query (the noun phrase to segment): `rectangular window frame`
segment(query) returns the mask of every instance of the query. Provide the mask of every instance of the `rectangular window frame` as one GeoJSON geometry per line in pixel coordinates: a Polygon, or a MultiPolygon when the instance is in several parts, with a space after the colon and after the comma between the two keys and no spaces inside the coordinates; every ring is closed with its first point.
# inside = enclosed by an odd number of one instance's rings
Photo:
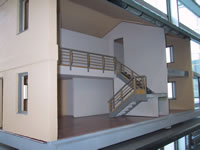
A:
{"type": "MultiPolygon", "coordinates": [[[[176,81],[168,81],[168,85],[170,82],[172,85],[172,97],[168,97],[169,100],[176,100],[177,96],[176,98],[177,94],[176,87],[176,81]]],[[[169,92],[169,91],[168,90],[168,92],[169,92]]]]}
{"type": "MultiPolygon", "coordinates": [[[[167,64],[175,63],[175,60],[174,60],[174,47],[173,46],[168,46],[166,47],[166,52],[168,47],[169,48],[169,53],[170,53],[170,61],[169,62],[167,62],[167,58],[166,58],[166,62],[167,64]]],[[[166,53],[167,53],[167,52],[166,53]]],[[[167,55],[167,54],[166,54],[167,55]]],[[[167,56],[166,57],[167,57],[167,56]]]]}
{"type": "Polygon", "coordinates": [[[27,114],[28,112],[28,72],[23,72],[25,73],[19,73],[18,76],[18,113],[21,114],[27,114]],[[25,100],[24,97],[24,81],[23,81],[26,76],[27,78],[27,94],[25,94],[27,98],[25,100]]]}
{"type": "Polygon", "coordinates": [[[19,33],[21,33],[27,30],[28,30],[29,26],[29,0],[19,0],[19,33]]]}

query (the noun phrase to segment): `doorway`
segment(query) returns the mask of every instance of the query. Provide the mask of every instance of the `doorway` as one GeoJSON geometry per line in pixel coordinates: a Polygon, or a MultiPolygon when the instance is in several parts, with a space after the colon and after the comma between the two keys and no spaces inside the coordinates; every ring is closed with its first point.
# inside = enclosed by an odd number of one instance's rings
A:
{"type": "Polygon", "coordinates": [[[4,127],[3,126],[3,78],[0,78],[0,128],[4,127]]]}
{"type": "Polygon", "coordinates": [[[114,40],[114,55],[119,62],[123,64],[124,64],[124,42],[123,38],[119,38],[119,39],[114,40]]]}

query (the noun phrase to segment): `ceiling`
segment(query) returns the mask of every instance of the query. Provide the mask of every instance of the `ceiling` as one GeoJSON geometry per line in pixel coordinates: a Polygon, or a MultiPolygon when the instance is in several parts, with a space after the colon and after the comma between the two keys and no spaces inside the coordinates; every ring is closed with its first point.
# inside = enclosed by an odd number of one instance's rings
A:
{"type": "Polygon", "coordinates": [[[132,22],[132,23],[148,25],[153,26],[153,24],[149,23],[138,17],[121,8],[110,3],[105,0],[61,0],[60,3],[60,12],[61,16],[60,17],[60,21],[61,27],[67,29],[91,35],[98,37],[103,37],[121,22],[132,22]]]}

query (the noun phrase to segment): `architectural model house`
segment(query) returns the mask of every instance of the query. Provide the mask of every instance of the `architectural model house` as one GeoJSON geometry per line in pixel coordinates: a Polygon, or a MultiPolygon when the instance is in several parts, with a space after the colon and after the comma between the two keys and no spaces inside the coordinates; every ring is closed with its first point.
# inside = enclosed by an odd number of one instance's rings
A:
{"type": "Polygon", "coordinates": [[[189,5],[187,0],[162,0],[163,11],[147,0],[0,0],[0,128],[0,143],[22,150],[33,149],[51,150],[74,149],[98,149],[161,129],[166,128],[193,118],[200,114],[200,110],[195,110],[194,95],[195,90],[193,86],[193,78],[199,78],[198,72],[193,73],[192,64],[191,41],[200,42],[199,7],[193,0],[189,5]],[[198,26],[194,29],[181,22],[181,12],[187,8],[198,19],[198,26]]]}

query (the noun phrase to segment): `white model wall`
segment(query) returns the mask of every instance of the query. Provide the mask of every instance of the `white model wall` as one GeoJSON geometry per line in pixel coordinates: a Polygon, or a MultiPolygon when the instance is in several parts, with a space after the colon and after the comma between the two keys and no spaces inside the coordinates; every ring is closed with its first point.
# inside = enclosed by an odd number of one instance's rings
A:
{"type": "MultiPolygon", "coordinates": [[[[124,63],[134,71],[139,74],[147,76],[147,86],[152,90],[157,93],[167,93],[167,67],[166,63],[165,44],[165,35],[163,29],[155,27],[146,26],[133,24],[129,23],[121,23],[103,38],[109,40],[109,53],[114,54],[114,40],[121,38],[125,39],[123,43],[124,45],[124,63]]],[[[168,99],[158,104],[158,102],[146,102],[139,105],[131,112],[127,115],[131,115],[156,116],[158,113],[163,114],[168,114],[168,99]],[[147,111],[141,113],[140,110],[145,110],[147,111]],[[159,110],[166,110],[163,112],[159,110]]],[[[123,86],[119,81],[115,80],[116,81],[114,87],[116,93],[120,85],[123,86]]]]}
{"type": "Polygon", "coordinates": [[[109,113],[109,106],[108,101],[113,95],[113,80],[109,79],[93,79],[79,78],[75,78],[73,79],[74,99],[74,117],[79,117],[96,115],[105,114],[109,113]]]}
{"type": "Polygon", "coordinates": [[[114,46],[113,41],[116,39],[123,38],[124,40],[124,59],[125,65],[126,65],[131,68],[136,72],[141,75],[146,75],[147,77],[147,81],[148,87],[152,89],[153,91],[163,93],[167,93],[167,67],[166,63],[165,44],[165,37],[164,30],[160,28],[140,25],[128,23],[121,23],[114,29],[104,37],[105,39],[109,40],[109,45],[110,53],[114,54],[114,46]]]}
{"type": "Polygon", "coordinates": [[[65,48],[69,48],[77,50],[79,50],[96,53],[104,54],[108,55],[108,41],[104,39],[100,38],[99,38],[92,36],[77,32],[72,31],[65,29],[61,29],[60,34],[61,47],[65,48]]]}

